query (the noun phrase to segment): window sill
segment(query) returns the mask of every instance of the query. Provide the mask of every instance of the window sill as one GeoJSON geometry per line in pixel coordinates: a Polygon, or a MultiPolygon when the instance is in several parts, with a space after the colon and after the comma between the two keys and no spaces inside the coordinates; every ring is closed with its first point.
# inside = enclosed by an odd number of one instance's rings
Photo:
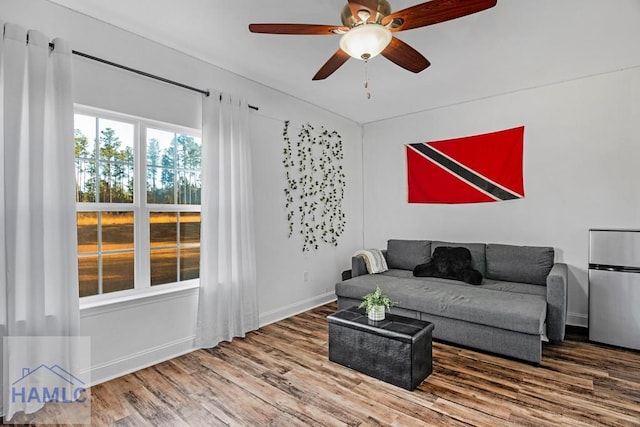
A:
{"type": "Polygon", "coordinates": [[[114,293],[80,298],[80,317],[86,317],[130,307],[153,303],[159,301],[182,297],[187,294],[198,294],[199,280],[190,280],[190,281],[177,284],[161,285],[155,287],[142,290],[136,289],[114,293]]]}

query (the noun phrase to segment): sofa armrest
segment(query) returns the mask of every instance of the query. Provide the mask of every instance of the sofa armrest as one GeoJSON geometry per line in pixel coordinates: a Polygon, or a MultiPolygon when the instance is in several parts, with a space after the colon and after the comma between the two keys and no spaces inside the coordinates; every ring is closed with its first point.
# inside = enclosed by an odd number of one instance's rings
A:
{"type": "Polygon", "coordinates": [[[368,274],[367,268],[363,257],[361,256],[356,256],[351,258],[352,266],[352,273],[351,278],[355,277],[368,274]]]}
{"type": "MultiPolygon", "coordinates": [[[[364,257],[360,256],[352,257],[352,272],[351,277],[357,277],[357,276],[369,274],[366,265],[364,257]]],[[[386,256],[387,250],[383,248],[382,253],[386,261],[386,256]]]]}
{"type": "Polygon", "coordinates": [[[564,340],[566,323],[567,309],[568,275],[568,266],[564,263],[555,263],[546,279],[547,293],[546,291],[547,308],[547,335],[550,341],[560,342],[564,340]]]}

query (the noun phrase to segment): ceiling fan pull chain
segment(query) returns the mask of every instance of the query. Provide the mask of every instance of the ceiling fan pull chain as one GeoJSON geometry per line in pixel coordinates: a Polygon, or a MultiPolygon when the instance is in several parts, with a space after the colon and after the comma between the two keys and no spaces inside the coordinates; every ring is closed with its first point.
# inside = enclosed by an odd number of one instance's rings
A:
{"type": "Polygon", "coordinates": [[[369,90],[369,86],[368,67],[368,60],[364,60],[365,66],[365,78],[364,87],[366,91],[366,93],[367,99],[371,99],[371,94],[369,90]]]}

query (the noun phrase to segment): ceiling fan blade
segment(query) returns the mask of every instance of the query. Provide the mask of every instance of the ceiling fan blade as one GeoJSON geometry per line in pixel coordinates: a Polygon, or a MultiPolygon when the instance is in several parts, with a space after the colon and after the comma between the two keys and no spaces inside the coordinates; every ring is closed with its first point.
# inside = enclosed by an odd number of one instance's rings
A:
{"type": "Polygon", "coordinates": [[[340,34],[348,31],[347,27],[331,25],[303,24],[289,24],[270,23],[266,24],[249,24],[249,30],[254,33],[280,34],[301,35],[323,35],[340,34]]]}
{"type": "Polygon", "coordinates": [[[469,15],[496,6],[497,0],[433,0],[410,7],[391,14],[385,17],[382,21],[382,25],[386,25],[395,20],[398,25],[395,24],[390,27],[390,31],[400,31],[412,29],[430,25],[469,15]]]}
{"type": "Polygon", "coordinates": [[[395,37],[393,37],[390,44],[380,53],[385,57],[399,66],[415,73],[419,73],[428,67],[430,63],[425,57],[409,45],[395,37]]]}
{"type": "Polygon", "coordinates": [[[369,14],[369,18],[366,20],[375,19],[377,12],[378,4],[378,0],[348,0],[349,7],[353,16],[357,20],[355,21],[360,21],[358,14],[358,12],[362,10],[366,10],[369,14]]]}
{"type": "Polygon", "coordinates": [[[321,80],[326,78],[334,72],[347,61],[351,57],[345,52],[339,48],[336,52],[320,69],[313,78],[312,80],[321,80]]]}

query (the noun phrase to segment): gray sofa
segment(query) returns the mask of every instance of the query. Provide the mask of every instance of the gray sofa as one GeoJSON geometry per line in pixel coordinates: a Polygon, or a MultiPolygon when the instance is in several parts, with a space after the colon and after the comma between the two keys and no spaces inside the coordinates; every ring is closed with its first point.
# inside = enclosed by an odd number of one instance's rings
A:
{"type": "Polygon", "coordinates": [[[391,299],[399,303],[390,312],[432,322],[435,326],[433,338],[539,364],[542,356],[542,341],[549,340],[555,342],[564,341],[567,301],[567,264],[554,262],[554,249],[550,247],[517,246],[500,244],[464,243],[423,240],[389,240],[384,256],[390,270],[379,274],[368,274],[363,257],[352,257],[352,277],[336,284],[335,288],[338,301],[338,310],[360,304],[363,296],[379,286],[391,299]],[[483,277],[482,284],[475,286],[455,280],[431,277],[413,277],[413,270],[416,265],[427,263],[437,246],[464,247],[471,251],[471,264],[483,277]]]}

